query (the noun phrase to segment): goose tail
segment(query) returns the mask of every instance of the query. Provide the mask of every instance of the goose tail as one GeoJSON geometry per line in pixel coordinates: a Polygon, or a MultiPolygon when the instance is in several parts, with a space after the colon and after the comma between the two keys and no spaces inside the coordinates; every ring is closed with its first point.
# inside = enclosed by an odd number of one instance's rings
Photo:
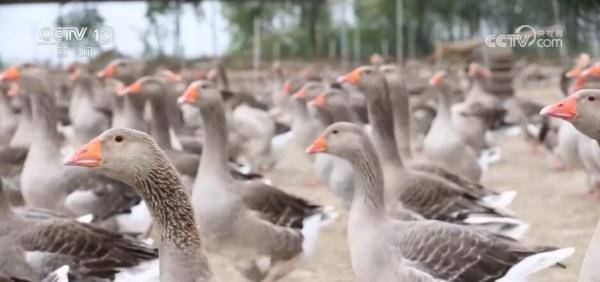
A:
{"type": "Polygon", "coordinates": [[[469,214],[468,217],[463,220],[462,223],[479,229],[486,230],[490,232],[512,238],[517,240],[523,238],[523,237],[529,228],[529,224],[521,220],[515,218],[509,217],[496,217],[488,215],[482,214],[469,214]]]}
{"type": "Polygon", "coordinates": [[[505,276],[496,281],[498,282],[518,282],[527,281],[527,276],[534,273],[558,264],[562,261],[570,256],[575,252],[574,248],[568,247],[570,248],[565,248],[542,252],[534,254],[525,258],[515,265],[507,272],[505,276]]]}
{"type": "Polygon", "coordinates": [[[64,265],[51,273],[45,278],[40,281],[45,282],[69,282],[69,276],[70,266],[68,265],[64,265]]]}
{"type": "Polygon", "coordinates": [[[489,195],[482,198],[482,202],[489,206],[497,208],[507,208],[513,201],[517,194],[517,192],[515,191],[504,191],[506,192],[501,192],[497,194],[489,195]]]}

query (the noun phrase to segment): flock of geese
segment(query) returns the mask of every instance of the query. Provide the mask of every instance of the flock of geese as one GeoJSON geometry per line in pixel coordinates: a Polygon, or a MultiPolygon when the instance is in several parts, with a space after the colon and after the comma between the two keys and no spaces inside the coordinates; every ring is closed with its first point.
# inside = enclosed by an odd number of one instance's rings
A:
{"type": "MultiPolygon", "coordinates": [[[[517,193],[496,191],[479,183],[483,172],[500,154],[491,137],[493,131],[510,126],[525,128],[541,111],[529,114],[516,98],[502,98],[485,90],[493,72],[478,63],[471,63],[466,70],[471,85],[463,96],[449,80],[452,72],[434,72],[427,88],[432,95],[412,95],[405,84],[411,78],[401,68],[376,61],[343,75],[319,74],[309,70],[284,75],[280,65],[274,66],[274,90],[264,94],[233,91],[222,66],[199,76],[186,69],[176,73],[160,67],[150,72],[142,60],[118,59],[101,68],[75,62],[65,70],[53,70],[30,64],[12,65],[0,74],[0,281],[220,281],[210,265],[211,252],[229,257],[233,266],[249,281],[279,281],[314,255],[320,231],[339,216],[333,207],[315,203],[280,189],[262,174],[283,167],[301,166],[301,159],[308,160],[316,176],[349,210],[347,237],[352,268],[357,281],[526,281],[529,275],[550,267],[566,267],[560,262],[571,255],[575,249],[550,246],[529,246],[519,241],[529,226],[507,208],[517,193]],[[515,123],[506,122],[510,114],[520,117],[515,123]]],[[[600,67],[577,65],[569,75],[569,97],[543,109],[540,114],[565,120],[558,128],[545,119],[543,135],[555,135],[554,151],[564,165],[572,165],[561,155],[565,132],[600,142],[600,91],[582,89],[587,78],[600,75],[600,67]]],[[[600,172],[589,171],[595,187],[600,187],[600,172]]]]}

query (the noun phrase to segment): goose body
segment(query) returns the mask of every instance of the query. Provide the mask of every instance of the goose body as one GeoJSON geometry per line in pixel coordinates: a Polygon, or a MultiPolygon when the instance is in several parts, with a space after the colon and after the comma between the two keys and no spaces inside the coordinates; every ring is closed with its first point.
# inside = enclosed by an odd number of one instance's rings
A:
{"type": "MultiPolygon", "coordinates": [[[[593,89],[580,90],[561,100],[543,108],[540,113],[542,115],[559,118],[570,123],[582,134],[589,139],[585,143],[590,144],[595,143],[594,150],[598,150],[598,143],[600,140],[600,136],[598,128],[598,122],[600,118],[598,114],[599,107],[597,101],[600,101],[600,90],[593,89]]],[[[581,282],[595,281],[600,276],[600,272],[597,267],[600,260],[597,254],[600,247],[600,222],[599,222],[591,239],[580,271],[579,280],[581,282]]],[[[597,152],[590,151],[588,152],[597,156],[597,152]]],[[[583,144],[579,143],[581,151],[583,144]]],[[[598,68],[597,65],[590,68],[598,68]]],[[[586,167],[584,159],[582,161],[586,167]]]]}
{"type": "Polygon", "coordinates": [[[391,114],[385,98],[385,80],[382,75],[370,67],[361,67],[339,79],[357,84],[362,87],[367,97],[369,118],[373,126],[372,139],[376,146],[378,154],[381,160],[383,173],[385,178],[386,208],[390,214],[396,214],[398,209],[410,211],[426,218],[477,226],[495,231],[508,236],[519,238],[528,227],[526,223],[513,217],[506,211],[492,207],[483,200],[485,196],[469,190],[438,176],[416,171],[406,170],[396,148],[393,133],[393,127],[390,123],[391,114]]]}
{"type": "Polygon", "coordinates": [[[316,205],[261,182],[239,182],[230,176],[227,164],[226,124],[221,95],[211,82],[199,81],[192,83],[184,95],[180,98],[181,102],[191,104],[199,108],[205,123],[205,148],[193,190],[192,197],[197,223],[204,232],[210,247],[237,258],[246,260],[264,256],[271,257],[272,265],[260,276],[267,279],[278,279],[292,270],[302,257],[310,255],[320,226],[331,219],[332,212],[324,207],[316,205]]]}
{"type": "Polygon", "coordinates": [[[481,179],[481,168],[477,161],[478,157],[474,149],[465,143],[463,139],[454,129],[452,123],[452,115],[446,91],[440,88],[437,115],[433,122],[430,130],[425,138],[423,146],[424,154],[433,161],[439,164],[448,170],[477,182],[481,179]]]}
{"type": "MultiPolygon", "coordinates": [[[[113,97],[112,114],[113,112],[112,123],[112,127],[118,127],[131,128],[144,131],[147,131],[147,124],[144,115],[145,106],[144,99],[140,97],[128,95],[113,97]]],[[[137,78],[143,74],[144,64],[138,61],[124,60],[114,60],[98,73],[98,77],[105,79],[114,79],[119,81],[110,83],[114,85],[113,89],[109,88],[108,95],[113,94],[117,94],[118,90],[124,86],[133,83],[137,78]]]]}
{"type": "MultiPolygon", "coordinates": [[[[57,131],[56,127],[57,123],[55,100],[46,81],[44,75],[34,70],[19,66],[14,66],[12,70],[19,75],[12,80],[20,84],[23,91],[23,95],[27,95],[33,115],[32,120],[34,136],[24,163],[20,179],[21,191],[25,202],[28,207],[49,209],[74,215],[74,210],[68,209],[67,198],[70,194],[78,189],[104,189],[108,186],[113,186],[117,189],[127,189],[123,184],[115,181],[104,179],[79,168],[69,168],[61,165],[62,156],[61,154],[62,138],[57,131]]],[[[94,210],[84,210],[80,214],[94,213],[94,210]]],[[[112,205],[109,203],[101,209],[112,205]]]]}
{"type": "MultiPolygon", "coordinates": [[[[464,176],[453,172],[439,165],[434,164],[432,159],[414,159],[412,153],[411,149],[410,118],[410,110],[408,101],[405,97],[407,91],[399,68],[394,65],[384,65],[379,68],[383,73],[390,89],[389,104],[393,107],[394,129],[397,147],[399,149],[400,157],[408,170],[421,173],[426,173],[450,182],[459,186],[464,189],[481,197],[485,203],[493,207],[498,207],[503,208],[509,205],[516,194],[514,191],[510,191],[499,193],[481,185],[476,181],[471,180],[464,176]]],[[[455,120],[453,114],[453,121],[455,120]]]]}
{"type": "MultiPolygon", "coordinates": [[[[95,138],[73,154],[66,158],[65,164],[71,165],[97,168],[100,173],[128,184],[135,188],[147,205],[159,235],[159,269],[160,281],[216,281],[203,250],[203,245],[195,223],[193,210],[180,178],[164,152],[159,147],[148,135],[142,132],[129,129],[112,129],[95,138]]],[[[146,273],[142,272],[143,277],[148,277],[146,273]]]]}
{"type": "Polygon", "coordinates": [[[31,266],[26,261],[26,252],[40,252],[60,254],[75,259],[76,263],[72,265],[73,271],[78,275],[86,275],[104,278],[113,278],[115,274],[120,271],[116,268],[125,268],[135,266],[144,261],[155,259],[156,255],[155,251],[127,236],[117,233],[113,233],[85,223],[81,223],[69,218],[58,217],[42,211],[30,212],[26,210],[14,210],[9,205],[2,190],[0,192],[0,227],[5,231],[0,234],[0,246],[2,250],[1,258],[6,259],[0,268],[0,273],[7,273],[16,277],[26,277],[35,281],[41,270],[31,266]],[[87,248],[92,244],[95,248],[87,248]]]}
{"type": "Polygon", "coordinates": [[[542,269],[550,267],[571,255],[575,250],[571,248],[558,249],[551,247],[529,248],[509,238],[448,223],[430,220],[400,221],[391,218],[386,214],[384,199],[384,174],[374,147],[367,136],[360,127],[347,123],[336,123],[327,128],[323,134],[306,150],[310,153],[328,153],[347,159],[352,165],[355,171],[356,192],[353,200],[348,223],[348,239],[353,269],[358,281],[526,281],[527,276],[542,269]]]}
{"type": "Polygon", "coordinates": [[[73,127],[76,137],[75,144],[80,145],[103,132],[105,130],[109,128],[109,121],[106,115],[100,111],[96,109],[94,99],[99,89],[97,82],[90,74],[78,67],[74,67],[71,71],[74,84],[69,109],[69,118],[73,127]]]}

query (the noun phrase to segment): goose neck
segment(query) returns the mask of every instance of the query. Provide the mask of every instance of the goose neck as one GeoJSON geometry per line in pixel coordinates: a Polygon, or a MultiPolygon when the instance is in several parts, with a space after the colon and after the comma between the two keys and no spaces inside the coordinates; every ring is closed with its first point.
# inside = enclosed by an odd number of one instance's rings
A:
{"type": "Polygon", "coordinates": [[[204,148],[201,159],[200,170],[206,170],[211,173],[215,173],[226,177],[230,177],[228,165],[227,128],[225,114],[221,104],[217,105],[214,105],[202,107],[200,111],[203,120],[204,128],[204,148]]]}
{"type": "Polygon", "coordinates": [[[392,164],[399,167],[402,167],[402,161],[399,156],[398,150],[395,141],[394,130],[392,118],[393,118],[392,109],[387,98],[387,88],[372,89],[371,91],[380,92],[374,95],[368,95],[367,107],[369,120],[373,128],[373,142],[377,150],[381,162],[392,164]]]}
{"type": "Polygon", "coordinates": [[[164,149],[171,149],[172,146],[169,134],[169,121],[167,112],[167,98],[163,95],[159,95],[161,96],[156,96],[151,99],[150,104],[152,116],[152,119],[150,123],[151,129],[151,134],[160,147],[164,149]]]}
{"type": "Polygon", "coordinates": [[[385,212],[384,195],[384,182],[383,173],[375,149],[371,143],[365,140],[361,149],[351,153],[349,160],[355,170],[354,177],[356,192],[352,204],[352,208],[366,209],[370,213],[378,215],[385,212]]]}
{"type": "Polygon", "coordinates": [[[412,158],[411,144],[410,139],[410,110],[408,94],[403,82],[397,80],[397,82],[390,83],[391,94],[390,92],[390,102],[393,108],[394,131],[397,145],[402,157],[408,158],[412,158]]]}
{"type": "Polygon", "coordinates": [[[325,127],[335,122],[335,119],[333,113],[327,109],[319,108],[318,110],[317,108],[318,117],[322,127],[325,127]]]}
{"type": "Polygon", "coordinates": [[[444,86],[438,88],[438,98],[437,111],[440,116],[441,117],[449,121],[451,117],[451,106],[448,95],[449,95],[449,91],[448,87],[444,85],[444,86]]]}
{"type": "Polygon", "coordinates": [[[124,116],[126,125],[124,126],[142,131],[146,131],[144,120],[144,112],[145,100],[141,97],[136,97],[133,95],[125,95],[122,100],[122,115],[124,116]]]}
{"type": "Polygon", "coordinates": [[[335,106],[332,108],[332,112],[335,120],[335,122],[356,122],[358,119],[354,112],[350,109],[349,105],[345,104],[343,105],[335,106]]]}
{"type": "Polygon", "coordinates": [[[294,99],[292,99],[293,109],[294,119],[303,120],[308,119],[309,117],[309,113],[305,103],[301,101],[294,99]]]}
{"type": "Polygon", "coordinates": [[[176,172],[174,167],[168,163],[166,155],[162,153],[146,172],[143,176],[135,178],[134,185],[147,204],[154,221],[160,232],[163,242],[168,242],[172,243],[186,253],[196,252],[202,248],[201,240],[195,224],[194,215],[191,203],[176,172]]]}
{"type": "Polygon", "coordinates": [[[37,132],[39,135],[39,140],[48,141],[58,146],[60,142],[60,136],[57,130],[58,119],[57,116],[57,111],[55,99],[53,95],[46,92],[32,92],[29,94],[31,105],[32,119],[37,132]]]}

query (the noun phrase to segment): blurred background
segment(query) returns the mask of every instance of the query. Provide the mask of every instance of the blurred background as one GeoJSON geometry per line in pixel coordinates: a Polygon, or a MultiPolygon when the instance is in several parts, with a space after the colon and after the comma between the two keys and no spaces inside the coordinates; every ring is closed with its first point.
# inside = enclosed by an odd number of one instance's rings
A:
{"type": "Polygon", "coordinates": [[[303,60],[356,65],[366,61],[371,53],[381,53],[384,57],[399,60],[406,58],[426,58],[435,61],[435,51],[450,47],[459,55],[463,55],[491,34],[511,34],[521,25],[529,25],[538,30],[561,30],[562,48],[538,48],[534,46],[513,49],[515,53],[529,58],[555,60],[564,59],[569,55],[585,52],[598,56],[599,25],[597,1],[550,0],[460,1],[426,0],[308,0],[299,1],[130,1],[97,3],[72,1],[1,1],[4,5],[0,6],[0,33],[5,43],[0,46],[1,63],[8,64],[25,60],[62,64],[78,59],[75,54],[65,58],[57,58],[55,48],[38,44],[40,29],[51,26],[88,27],[105,24],[114,30],[114,41],[109,45],[95,46],[95,55],[112,50],[129,56],[142,57],[147,60],[204,60],[216,57],[226,58],[230,65],[249,66],[276,60],[303,60]],[[461,43],[461,46],[447,46],[450,42],[461,43]]]}

